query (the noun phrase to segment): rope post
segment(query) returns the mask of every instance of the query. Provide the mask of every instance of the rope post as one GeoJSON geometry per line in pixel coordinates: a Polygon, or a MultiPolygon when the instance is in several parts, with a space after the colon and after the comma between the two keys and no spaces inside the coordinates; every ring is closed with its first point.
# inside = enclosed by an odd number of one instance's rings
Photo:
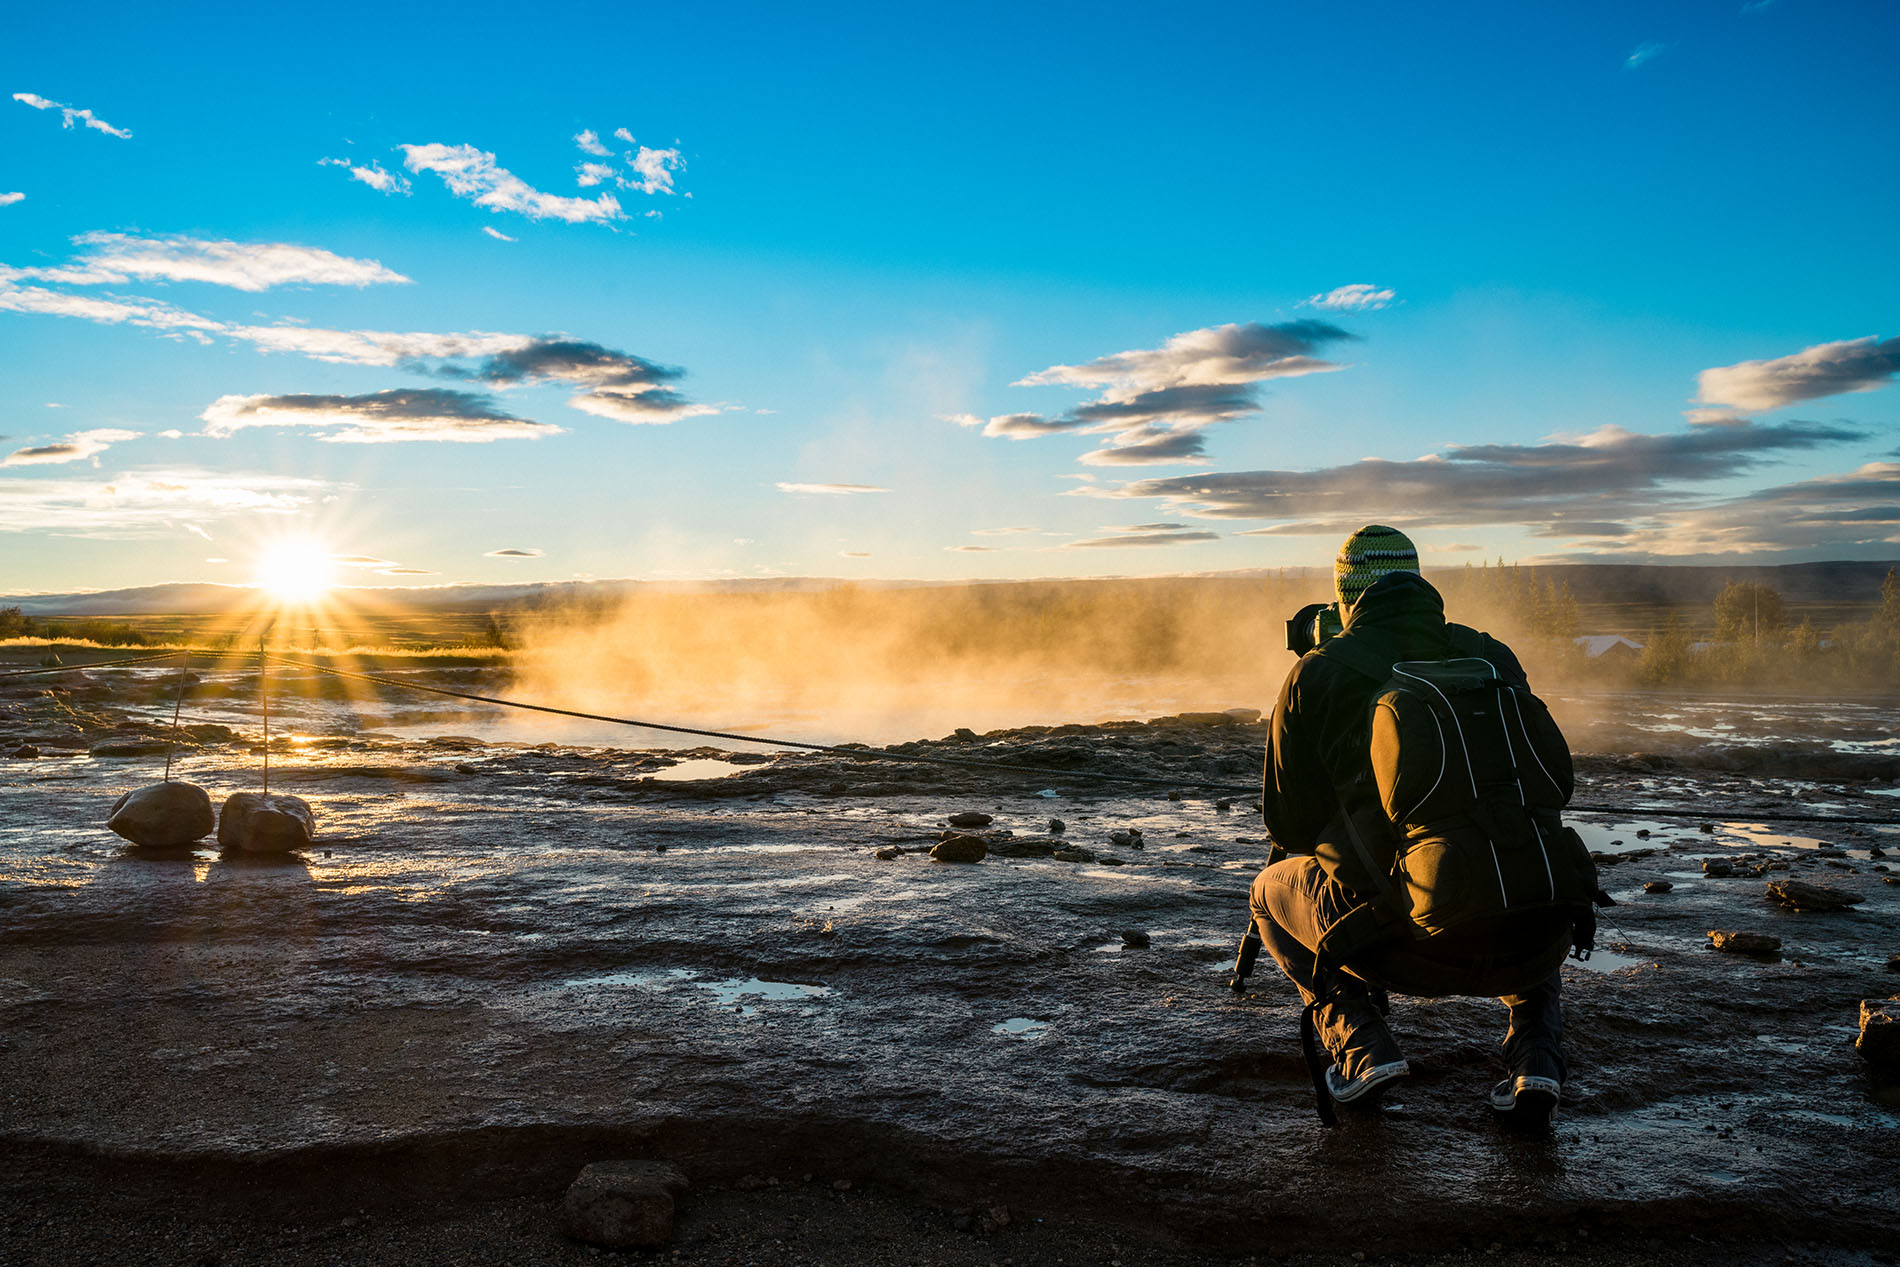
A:
{"type": "Polygon", "coordinates": [[[189,662],[189,651],[179,653],[181,657],[177,682],[173,720],[167,748],[165,769],[163,781],[169,784],[172,765],[179,732],[183,697],[186,686],[185,678],[189,662]]]}
{"type": "Polygon", "coordinates": [[[271,626],[267,623],[260,635],[259,650],[259,689],[263,715],[264,743],[263,766],[263,796],[269,796],[270,748],[271,741],[268,696],[268,658],[266,650],[266,640],[271,626]]]}

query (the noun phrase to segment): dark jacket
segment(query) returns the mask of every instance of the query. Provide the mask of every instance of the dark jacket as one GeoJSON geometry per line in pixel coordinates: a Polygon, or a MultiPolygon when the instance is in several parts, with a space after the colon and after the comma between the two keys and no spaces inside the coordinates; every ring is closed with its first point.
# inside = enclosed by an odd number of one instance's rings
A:
{"type": "Polygon", "coordinates": [[[1526,677],[1515,655],[1501,642],[1480,631],[1445,621],[1442,596],[1417,573],[1392,573],[1368,588],[1345,616],[1344,633],[1301,658],[1287,678],[1274,708],[1266,751],[1262,805],[1265,824],[1275,841],[1290,854],[1311,854],[1343,798],[1354,813],[1378,804],[1370,764],[1370,707],[1384,680],[1348,666],[1325,648],[1348,642],[1377,656],[1380,663],[1479,656],[1491,661],[1501,676],[1521,685],[1526,677]]]}

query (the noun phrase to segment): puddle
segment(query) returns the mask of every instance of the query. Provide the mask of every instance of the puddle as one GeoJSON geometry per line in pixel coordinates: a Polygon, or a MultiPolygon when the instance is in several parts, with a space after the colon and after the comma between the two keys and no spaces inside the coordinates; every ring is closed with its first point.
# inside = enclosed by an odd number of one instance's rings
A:
{"type": "Polygon", "coordinates": [[[660,781],[697,781],[728,777],[751,767],[747,765],[739,765],[717,758],[692,758],[662,769],[640,773],[639,778],[660,781]]]}
{"type": "Polygon", "coordinates": [[[1565,964],[1599,972],[1611,972],[1643,967],[1654,961],[1652,957],[1643,957],[1624,951],[1616,951],[1599,948],[1594,950],[1588,960],[1566,959],[1565,964]]]}
{"type": "Polygon", "coordinates": [[[1564,822],[1576,830],[1592,852],[1615,854],[1645,849],[1664,850],[1679,833],[1696,831],[1694,824],[1676,823],[1672,824],[1640,819],[1614,820],[1603,822],[1567,816],[1564,822]],[[1648,831],[1648,838],[1638,836],[1638,831],[1648,831]]]}
{"type": "Polygon", "coordinates": [[[992,1027],[992,1032],[1002,1036],[1028,1039],[1041,1037],[1050,1029],[1049,1022],[1019,1017],[1008,1019],[992,1027]]]}
{"type": "Polygon", "coordinates": [[[700,984],[715,992],[716,1000],[721,1006],[730,1006],[745,998],[761,998],[768,1001],[792,1001],[827,997],[832,991],[831,987],[819,984],[773,981],[755,978],[735,978],[700,984]]]}

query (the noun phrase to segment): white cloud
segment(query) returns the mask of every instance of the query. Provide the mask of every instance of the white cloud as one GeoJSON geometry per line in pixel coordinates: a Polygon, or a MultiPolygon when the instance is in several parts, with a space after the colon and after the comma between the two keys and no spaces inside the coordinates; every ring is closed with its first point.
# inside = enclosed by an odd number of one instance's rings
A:
{"type": "Polygon", "coordinates": [[[496,240],[513,243],[519,240],[490,226],[483,225],[481,230],[487,235],[496,240]]]}
{"type": "Polygon", "coordinates": [[[1355,283],[1339,287],[1329,292],[1309,297],[1305,305],[1315,308],[1336,311],[1364,311],[1381,309],[1390,305],[1396,298],[1396,292],[1389,288],[1379,288],[1369,283],[1355,283]]]}
{"type": "Polygon", "coordinates": [[[75,433],[63,441],[45,445],[21,448],[0,460],[0,466],[48,465],[61,464],[93,458],[107,450],[112,444],[137,438],[142,433],[112,428],[98,428],[75,433]]]}
{"type": "MultiPolygon", "coordinates": [[[[480,332],[452,333],[368,331],[348,331],[281,325],[229,327],[222,332],[268,351],[292,352],[326,362],[389,367],[427,360],[490,356],[527,347],[536,342],[531,336],[480,332]]],[[[0,303],[4,303],[4,292],[0,292],[0,303]]]]}
{"type": "Polygon", "coordinates": [[[319,439],[342,443],[381,443],[423,441],[474,443],[561,434],[560,427],[508,415],[495,409],[487,397],[446,389],[395,389],[359,396],[322,395],[222,396],[202,413],[207,436],[222,437],[250,427],[307,427],[328,429],[319,439]]]}
{"type": "Polygon", "coordinates": [[[147,300],[129,301],[101,299],[35,287],[14,285],[8,279],[9,272],[17,276],[20,271],[0,268],[0,310],[46,315],[74,317],[105,324],[129,324],[167,331],[182,331],[202,337],[205,332],[220,332],[225,329],[221,323],[160,302],[147,300]]]}
{"type": "Polygon", "coordinates": [[[621,184],[623,188],[636,188],[646,194],[675,192],[673,173],[683,167],[683,158],[677,148],[657,149],[641,146],[627,160],[638,179],[629,181],[623,178],[621,184]]]}
{"type": "Polygon", "coordinates": [[[947,552],[970,553],[998,552],[1002,549],[998,547],[964,544],[943,547],[947,552]]]}
{"type": "Polygon", "coordinates": [[[582,187],[591,187],[607,181],[618,179],[618,170],[609,164],[593,163],[581,163],[577,168],[577,184],[582,187]]]}
{"type": "Polygon", "coordinates": [[[486,552],[483,557],[506,558],[538,558],[543,557],[545,552],[539,548],[503,548],[486,552]]]}
{"type": "MultiPolygon", "coordinates": [[[[1698,375],[1698,399],[1705,404],[1721,404],[1752,411],[1770,410],[1801,401],[1839,394],[1872,391],[1889,383],[1900,370],[1900,336],[1882,341],[1872,336],[1821,344],[1787,356],[1708,369],[1698,375]]],[[[1691,418],[1702,422],[1724,411],[1695,410],[1691,418]]]]}
{"type": "Polygon", "coordinates": [[[616,128],[613,134],[614,137],[628,144],[635,144],[635,139],[627,127],[616,128]]]}
{"type": "Polygon", "coordinates": [[[611,151],[601,143],[596,133],[591,130],[583,130],[574,137],[574,141],[582,151],[591,155],[603,157],[611,155],[611,151]]]}
{"type": "Polygon", "coordinates": [[[842,495],[885,493],[893,491],[885,487],[843,483],[814,483],[780,482],[776,486],[780,491],[799,494],[842,495]]]}
{"type": "Polygon", "coordinates": [[[44,479],[0,481],[0,532],[38,531],[93,538],[163,537],[175,532],[182,518],[212,521],[256,514],[293,514],[335,487],[317,479],[264,474],[219,474],[199,470],[181,469],[130,473],[107,480],[44,479]]]}
{"type": "Polygon", "coordinates": [[[70,130],[76,122],[82,122],[86,128],[97,130],[121,139],[130,139],[132,135],[130,131],[115,127],[98,118],[90,109],[79,109],[51,101],[32,93],[13,93],[13,99],[39,110],[55,109],[62,113],[62,126],[70,130]]]}
{"type": "Polygon", "coordinates": [[[406,155],[405,164],[413,172],[434,171],[453,194],[471,199],[477,205],[493,211],[511,211],[536,219],[556,219],[571,223],[589,222],[610,223],[626,218],[614,195],[605,192],[592,199],[566,197],[539,191],[497,164],[495,155],[468,145],[425,144],[400,146],[406,155]]]}
{"type": "Polygon", "coordinates": [[[244,243],[177,236],[146,239],[115,233],[86,233],[72,240],[86,249],[69,265],[41,268],[6,269],[0,282],[8,275],[71,285],[119,284],[133,279],[204,282],[257,293],[277,285],[300,283],[361,286],[411,281],[376,261],[342,256],[324,249],[284,243],[244,243]]]}
{"type": "Polygon", "coordinates": [[[392,173],[383,168],[379,161],[373,159],[366,165],[352,164],[349,160],[340,158],[327,158],[319,160],[319,165],[345,167],[352,178],[386,195],[394,193],[408,195],[412,189],[412,184],[407,178],[397,173],[392,173]]]}
{"type": "Polygon", "coordinates": [[[7,206],[16,204],[24,200],[26,195],[22,192],[9,192],[5,193],[0,193],[0,206],[7,206]]]}
{"type": "Polygon", "coordinates": [[[862,559],[870,557],[869,552],[859,551],[852,551],[847,550],[839,552],[839,556],[848,559],[862,559]]]}
{"type": "Polygon", "coordinates": [[[1624,66],[1626,70],[1637,70],[1666,51],[1670,45],[1654,42],[1643,42],[1631,51],[1625,59],[1624,66]]]}

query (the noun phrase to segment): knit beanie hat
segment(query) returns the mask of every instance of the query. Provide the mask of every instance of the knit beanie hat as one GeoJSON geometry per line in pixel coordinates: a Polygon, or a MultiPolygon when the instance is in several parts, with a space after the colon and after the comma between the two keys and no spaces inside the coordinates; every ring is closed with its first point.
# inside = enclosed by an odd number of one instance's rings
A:
{"type": "Polygon", "coordinates": [[[1351,608],[1366,589],[1385,575],[1396,572],[1420,572],[1418,555],[1410,539],[1394,528],[1373,523],[1364,527],[1349,537],[1340,548],[1335,565],[1335,583],[1342,610],[1351,608]]]}

